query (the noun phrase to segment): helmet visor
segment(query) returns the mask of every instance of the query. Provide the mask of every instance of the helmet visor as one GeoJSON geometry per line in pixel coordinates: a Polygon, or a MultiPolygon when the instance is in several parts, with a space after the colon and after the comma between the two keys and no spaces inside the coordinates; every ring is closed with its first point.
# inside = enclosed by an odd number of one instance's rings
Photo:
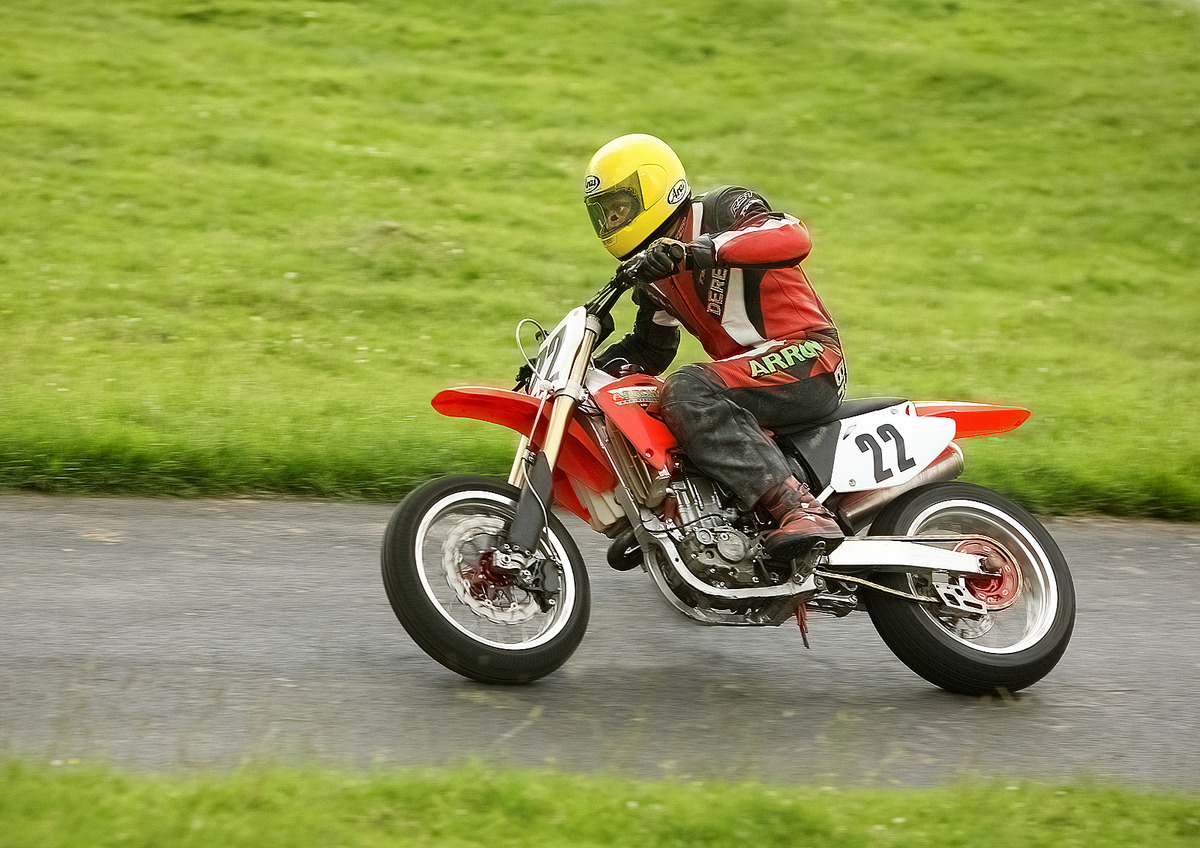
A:
{"type": "Polygon", "coordinates": [[[585,198],[585,204],[597,235],[601,238],[606,238],[620,230],[637,218],[644,209],[638,176],[635,171],[625,180],[601,192],[585,198]]]}

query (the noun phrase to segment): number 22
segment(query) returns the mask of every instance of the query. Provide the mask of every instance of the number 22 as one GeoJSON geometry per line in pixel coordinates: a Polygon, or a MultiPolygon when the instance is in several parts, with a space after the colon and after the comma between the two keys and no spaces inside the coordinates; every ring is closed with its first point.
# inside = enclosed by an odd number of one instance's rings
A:
{"type": "Polygon", "coordinates": [[[916,461],[907,455],[904,440],[898,429],[893,424],[883,424],[876,429],[879,439],[869,433],[863,433],[855,438],[855,443],[863,453],[870,451],[872,456],[876,483],[881,483],[895,475],[895,471],[885,464],[883,446],[880,442],[895,442],[897,468],[901,473],[916,466],[916,461]]]}

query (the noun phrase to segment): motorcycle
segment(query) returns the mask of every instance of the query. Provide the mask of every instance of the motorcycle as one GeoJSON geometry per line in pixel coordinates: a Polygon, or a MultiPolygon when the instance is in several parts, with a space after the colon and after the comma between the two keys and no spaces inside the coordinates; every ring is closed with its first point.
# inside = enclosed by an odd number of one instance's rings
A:
{"type": "Polygon", "coordinates": [[[416,643],[435,660],[461,675],[483,682],[512,684],[533,681],[558,669],[580,644],[589,620],[590,583],[579,549],[552,508],[568,510],[611,539],[607,563],[620,572],[642,568],[675,611],[706,625],[772,626],[796,619],[807,647],[809,615],[843,616],[865,610],[890,650],[915,673],[945,690],[972,695],[1023,690],[1050,672],[1066,650],[1074,624],[1075,596],[1067,562],[1047,530],[1023,508],[985,487],[955,481],[965,466],[958,440],[1010,432],[1030,417],[1027,409],[982,403],[918,401],[895,398],[848,399],[827,419],[772,430],[795,474],[837,518],[848,538],[826,555],[822,549],[786,563],[768,558],[761,541],[773,521],[763,510],[747,509],[717,481],[706,477],[692,465],[656,412],[661,380],[641,373],[616,378],[594,367],[592,354],[612,329],[611,309],[637,279],[637,259],[623,264],[611,281],[583,306],[573,308],[549,334],[538,328],[539,350],[513,390],[469,386],[440,391],[431,403],[440,414],[497,423],[521,434],[508,482],[470,474],[435,479],[414,490],[399,504],[388,524],[381,551],[383,581],[393,612],[416,643]]]}

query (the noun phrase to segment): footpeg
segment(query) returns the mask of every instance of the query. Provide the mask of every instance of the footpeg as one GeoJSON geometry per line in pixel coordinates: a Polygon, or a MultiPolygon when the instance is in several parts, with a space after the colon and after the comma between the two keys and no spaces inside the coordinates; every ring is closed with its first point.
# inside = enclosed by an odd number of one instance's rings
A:
{"type": "Polygon", "coordinates": [[[810,577],[817,568],[827,566],[829,562],[827,550],[827,545],[825,541],[817,541],[804,555],[793,560],[793,582],[802,583],[810,577]]]}

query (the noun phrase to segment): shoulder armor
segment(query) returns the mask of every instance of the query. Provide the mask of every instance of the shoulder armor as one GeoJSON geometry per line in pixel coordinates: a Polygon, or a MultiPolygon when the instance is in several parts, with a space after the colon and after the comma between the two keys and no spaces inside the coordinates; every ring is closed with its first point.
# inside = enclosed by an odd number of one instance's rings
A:
{"type": "Polygon", "coordinates": [[[734,228],[739,223],[747,219],[771,213],[771,208],[763,197],[749,189],[738,186],[722,186],[707,192],[697,199],[703,203],[703,224],[702,231],[706,233],[723,232],[734,228]]]}

